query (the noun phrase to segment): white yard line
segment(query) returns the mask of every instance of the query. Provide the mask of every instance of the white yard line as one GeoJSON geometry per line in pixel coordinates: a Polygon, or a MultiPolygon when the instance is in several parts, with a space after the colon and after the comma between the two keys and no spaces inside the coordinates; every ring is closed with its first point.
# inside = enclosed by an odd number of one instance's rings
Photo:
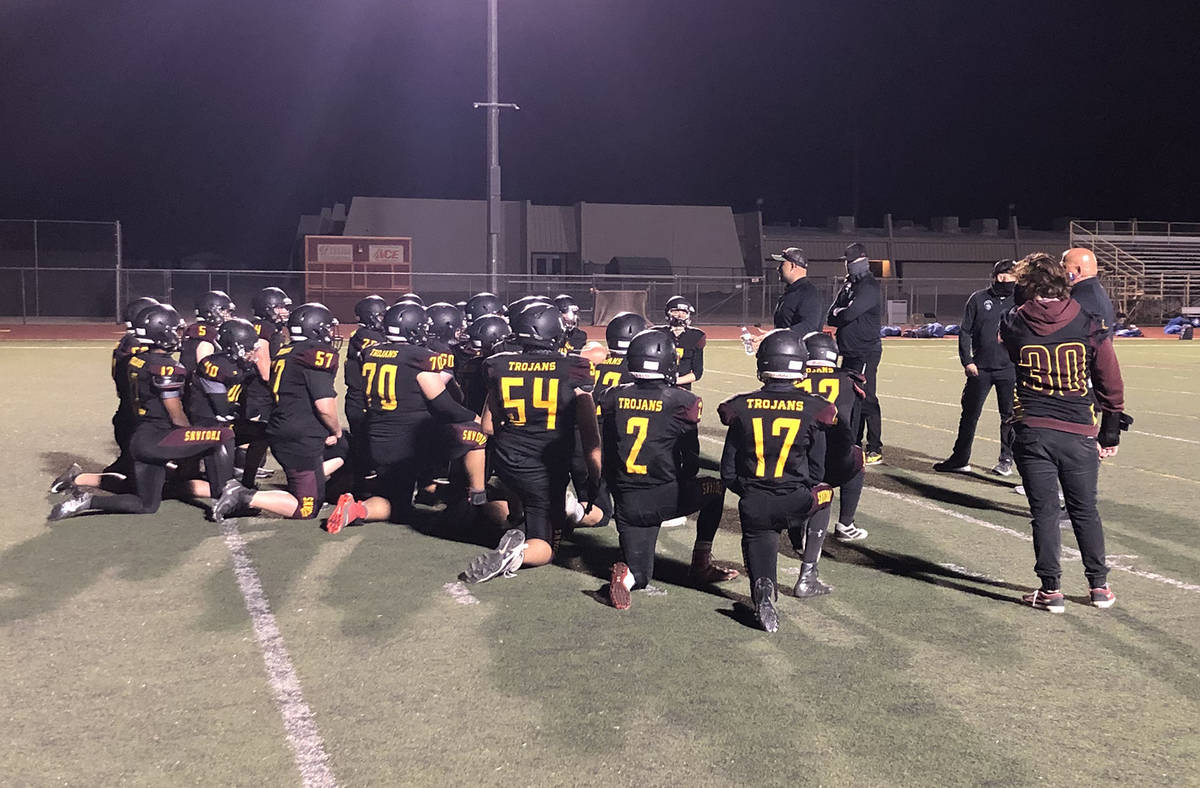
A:
{"type": "Polygon", "coordinates": [[[227,520],[220,527],[232,560],[234,574],[252,622],[254,633],[260,647],[274,699],[281,715],[287,739],[294,753],[294,759],[305,786],[312,788],[333,788],[337,784],[329,764],[329,757],[310,708],[304,700],[299,680],[258,575],[248,554],[246,543],[234,520],[227,520]]]}

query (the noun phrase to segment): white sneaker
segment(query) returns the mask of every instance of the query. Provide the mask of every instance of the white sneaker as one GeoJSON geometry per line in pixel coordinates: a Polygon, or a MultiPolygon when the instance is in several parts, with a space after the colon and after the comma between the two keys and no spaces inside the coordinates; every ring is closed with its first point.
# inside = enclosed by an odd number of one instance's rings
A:
{"type": "Polygon", "coordinates": [[[1013,489],[1013,493],[1021,495],[1025,495],[1025,489],[1023,485],[1016,485],[1013,489]]]}
{"type": "Polygon", "coordinates": [[[679,527],[687,524],[687,516],[681,516],[662,521],[661,526],[663,528],[679,527]]]}
{"type": "Polygon", "coordinates": [[[835,539],[840,542],[848,542],[865,540],[868,536],[868,530],[857,527],[852,523],[848,525],[839,522],[835,525],[834,534],[835,539]]]}
{"type": "Polygon", "coordinates": [[[527,547],[524,532],[516,529],[509,529],[502,537],[496,549],[485,552],[472,560],[462,576],[469,583],[481,583],[502,574],[506,577],[513,577],[522,564],[524,553],[527,547]]]}

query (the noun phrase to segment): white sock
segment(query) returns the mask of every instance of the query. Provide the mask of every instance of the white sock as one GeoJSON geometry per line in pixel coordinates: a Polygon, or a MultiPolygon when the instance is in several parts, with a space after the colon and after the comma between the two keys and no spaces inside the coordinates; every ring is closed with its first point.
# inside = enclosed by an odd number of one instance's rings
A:
{"type": "Polygon", "coordinates": [[[633,574],[631,571],[627,571],[623,580],[623,584],[628,590],[632,590],[632,589],[636,582],[633,574]]]}
{"type": "Polygon", "coordinates": [[[569,522],[573,525],[577,525],[584,519],[585,515],[584,506],[576,500],[572,505],[568,502],[566,515],[569,522]]]}

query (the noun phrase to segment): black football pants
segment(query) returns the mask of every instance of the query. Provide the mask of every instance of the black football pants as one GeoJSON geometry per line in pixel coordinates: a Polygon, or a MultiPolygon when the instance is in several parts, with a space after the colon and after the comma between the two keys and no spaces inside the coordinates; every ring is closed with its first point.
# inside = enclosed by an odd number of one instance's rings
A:
{"type": "Polygon", "coordinates": [[[1104,535],[1096,501],[1099,460],[1095,438],[1042,428],[1033,428],[1018,425],[1015,430],[1013,452],[1031,510],[1035,557],[1035,572],[1040,579],[1044,590],[1059,589],[1061,575],[1058,488],[1061,483],[1067,509],[1081,554],[1086,578],[1093,589],[1104,585],[1107,575],[1104,535]]]}
{"type": "Polygon", "coordinates": [[[141,429],[135,432],[130,444],[136,493],[107,496],[95,496],[91,508],[105,512],[147,514],[156,512],[161,503],[167,462],[203,457],[211,493],[218,496],[226,481],[233,477],[234,438],[232,430],[226,428],[180,427],[165,432],[149,429],[141,429]]]}
{"type": "MultiPolygon", "coordinates": [[[[748,571],[751,589],[758,577],[768,577],[775,583],[777,575],[777,557],[779,545],[779,535],[782,530],[804,529],[814,512],[814,495],[808,487],[798,487],[794,491],[778,494],[749,489],[741,498],[738,507],[742,530],[742,548],[744,561],[748,571]]],[[[824,522],[827,528],[828,520],[827,516],[824,522]]]]}
{"type": "Polygon", "coordinates": [[[870,452],[882,452],[881,425],[881,411],[877,393],[877,377],[882,351],[868,354],[853,356],[844,356],[842,366],[847,369],[862,372],[865,379],[862,385],[865,397],[859,410],[859,423],[855,425],[853,434],[861,445],[865,430],[866,438],[865,451],[870,452]]]}
{"type": "Polygon", "coordinates": [[[616,526],[624,561],[633,575],[635,583],[633,588],[644,588],[652,579],[656,546],[661,521],[698,512],[697,532],[710,534],[706,541],[710,541],[718,528],[724,505],[724,487],[719,479],[708,477],[684,479],[677,485],[669,485],[648,490],[630,491],[614,496],[616,526]]]}
{"type": "Polygon", "coordinates": [[[1011,368],[1004,370],[980,370],[977,376],[967,376],[961,398],[962,409],[957,436],[951,457],[955,463],[967,464],[970,460],[977,423],[990,390],[995,389],[1000,419],[1000,459],[1012,459],[1013,426],[1009,422],[1013,415],[1014,401],[1015,370],[1011,368]]]}

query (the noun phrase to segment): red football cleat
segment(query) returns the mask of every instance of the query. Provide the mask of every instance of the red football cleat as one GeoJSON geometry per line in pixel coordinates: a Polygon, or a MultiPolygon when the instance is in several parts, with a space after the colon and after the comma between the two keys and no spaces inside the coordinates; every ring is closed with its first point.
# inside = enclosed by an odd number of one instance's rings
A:
{"type": "Polygon", "coordinates": [[[344,527],[351,524],[357,518],[353,516],[353,507],[357,505],[351,493],[345,493],[340,496],[333,511],[327,520],[325,526],[326,531],[330,534],[336,534],[344,527]]]}
{"type": "Polygon", "coordinates": [[[629,609],[631,605],[631,593],[624,583],[630,572],[627,564],[618,561],[611,569],[609,592],[610,601],[614,608],[621,610],[629,609]]]}

